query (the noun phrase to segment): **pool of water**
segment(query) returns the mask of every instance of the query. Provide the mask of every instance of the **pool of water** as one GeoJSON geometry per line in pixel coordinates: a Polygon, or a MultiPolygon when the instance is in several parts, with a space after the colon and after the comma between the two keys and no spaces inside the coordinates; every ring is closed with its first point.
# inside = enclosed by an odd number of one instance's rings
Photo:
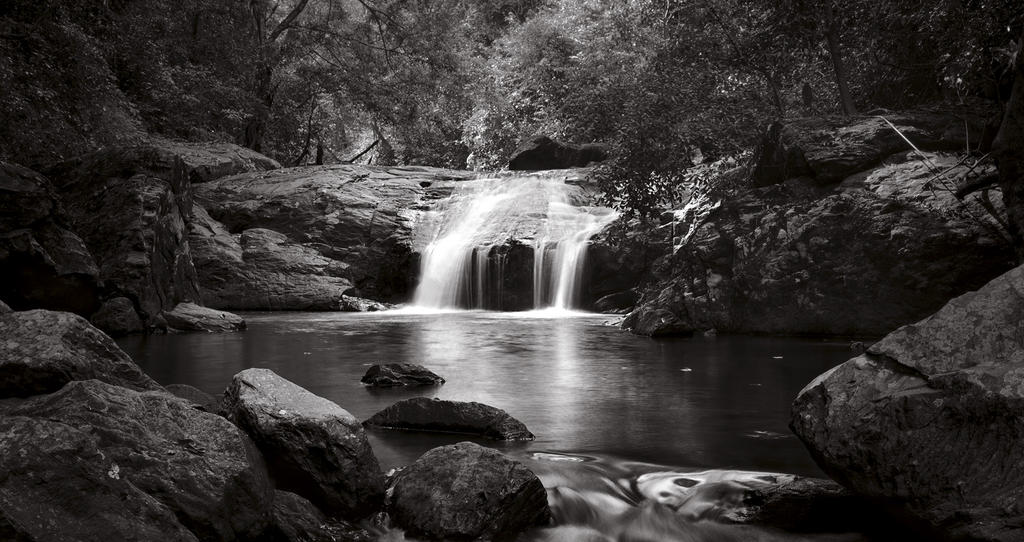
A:
{"type": "MultiPolygon", "coordinates": [[[[790,403],[802,387],[817,375],[851,356],[846,342],[818,340],[728,336],[654,340],[632,335],[606,324],[608,316],[537,313],[458,312],[437,314],[385,313],[276,313],[244,313],[250,328],[242,333],[126,337],[118,342],[157,382],[189,384],[212,394],[220,394],[234,374],[249,367],[266,367],[364,419],[400,399],[417,396],[482,402],[504,409],[525,423],[537,438],[531,442],[508,444],[479,441],[527,458],[541,452],[590,455],[695,469],[745,469],[821,476],[800,442],[787,430],[790,403]],[[380,391],[365,388],[358,382],[370,364],[407,361],[422,364],[448,379],[444,386],[380,391]]],[[[384,468],[407,464],[432,447],[467,440],[462,436],[375,430],[370,432],[371,443],[384,468]]]]}

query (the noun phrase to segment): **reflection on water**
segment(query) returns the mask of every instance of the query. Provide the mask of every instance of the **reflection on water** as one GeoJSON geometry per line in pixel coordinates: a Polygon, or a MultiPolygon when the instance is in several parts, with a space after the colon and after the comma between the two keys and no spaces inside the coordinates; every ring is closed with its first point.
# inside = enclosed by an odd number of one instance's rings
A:
{"type": "MultiPolygon", "coordinates": [[[[266,367],[345,408],[362,420],[398,400],[418,395],[484,402],[504,409],[525,423],[538,438],[533,442],[506,444],[481,442],[520,456],[540,452],[561,452],[619,458],[697,469],[724,468],[820,475],[801,445],[787,430],[790,401],[811,378],[850,356],[846,344],[794,339],[729,337],[659,340],[640,338],[602,324],[606,318],[592,314],[548,319],[545,314],[475,312],[434,314],[386,313],[248,313],[249,329],[243,333],[129,337],[118,342],[160,383],[186,383],[218,395],[234,373],[248,367],[266,367]],[[419,362],[447,379],[443,387],[374,391],[358,383],[369,364],[388,362],[419,362]]],[[[384,468],[407,464],[432,447],[467,439],[458,436],[372,430],[370,440],[384,468]]]]}

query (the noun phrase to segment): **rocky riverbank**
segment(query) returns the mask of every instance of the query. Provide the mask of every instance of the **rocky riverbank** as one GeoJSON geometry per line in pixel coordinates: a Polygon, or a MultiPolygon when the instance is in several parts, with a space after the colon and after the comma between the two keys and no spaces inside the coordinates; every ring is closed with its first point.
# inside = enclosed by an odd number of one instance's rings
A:
{"type": "Polygon", "coordinates": [[[250,369],[237,374],[212,413],[212,403],[189,390],[180,398],[147,377],[108,337],[79,316],[66,312],[31,310],[0,314],[0,464],[0,540],[140,540],[304,542],[370,540],[374,529],[397,527],[436,540],[510,540],[525,529],[546,525],[550,516],[542,484],[527,468],[495,451],[469,443],[433,449],[397,477],[386,480],[369,445],[362,424],[342,408],[266,370],[250,369]],[[467,468],[478,474],[471,485],[461,483],[467,468]]]}
{"type": "Polygon", "coordinates": [[[672,251],[655,262],[638,307],[625,321],[623,326],[641,335],[661,336],[710,330],[759,333],[878,336],[932,313],[952,297],[980,286],[1013,266],[1013,252],[1004,231],[986,207],[1002,213],[1000,198],[976,193],[961,201],[954,193],[958,185],[993,172],[991,164],[974,167],[975,160],[953,152],[981,139],[985,117],[970,110],[924,110],[882,117],[864,117],[850,121],[811,119],[771,125],[752,160],[721,173],[711,168],[682,209],[666,215],[660,237],[672,239],[672,251]],[[914,152],[904,137],[922,151],[914,152]]]}

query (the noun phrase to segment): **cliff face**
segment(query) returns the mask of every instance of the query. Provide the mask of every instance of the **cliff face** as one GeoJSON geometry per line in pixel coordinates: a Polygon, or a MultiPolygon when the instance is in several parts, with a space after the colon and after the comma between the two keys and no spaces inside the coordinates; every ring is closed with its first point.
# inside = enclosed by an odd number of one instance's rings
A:
{"type": "Polygon", "coordinates": [[[749,170],[731,173],[742,178],[741,187],[712,194],[697,209],[671,225],[679,233],[672,253],[655,263],[653,286],[647,289],[640,305],[623,324],[643,335],[675,334],[706,330],[795,334],[879,335],[931,313],[952,297],[979,286],[1012,267],[1012,253],[999,226],[983,206],[990,204],[999,212],[1000,200],[985,202],[983,194],[974,194],[961,201],[953,195],[956,185],[971,176],[987,174],[991,166],[972,168],[975,159],[964,162],[947,150],[961,148],[980,137],[982,119],[968,114],[927,112],[890,117],[903,136],[880,118],[863,118],[845,126],[826,119],[771,126],[749,170]],[[924,152],[912,151],[904,137],[924,152]]]}

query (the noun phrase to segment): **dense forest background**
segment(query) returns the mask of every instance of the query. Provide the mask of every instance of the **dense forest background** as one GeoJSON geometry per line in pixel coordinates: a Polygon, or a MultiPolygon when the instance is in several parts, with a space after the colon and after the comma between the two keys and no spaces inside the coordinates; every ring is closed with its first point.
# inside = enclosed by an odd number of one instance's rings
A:
{"type": "Polygon", "coordinates": [[[97,148],[156,135],[195,141],[234,141],[264,153],[288,165],[346,161],[376,140],[375,163],[480,168],[500,168],[520,141],[538,132],[576,142],[604,142],[614,147],[614,160],[603,170],[639,204],[680,180],[690,165],[744,152],[767,122],[776,118],[905,108],[938,101],[1006,100],[1012,81],[1011,62],[1024,22],[1024,9],[1018,0],[445,0],[8,0],[0,10],[0,158],[34,167],[97,148]]]}

